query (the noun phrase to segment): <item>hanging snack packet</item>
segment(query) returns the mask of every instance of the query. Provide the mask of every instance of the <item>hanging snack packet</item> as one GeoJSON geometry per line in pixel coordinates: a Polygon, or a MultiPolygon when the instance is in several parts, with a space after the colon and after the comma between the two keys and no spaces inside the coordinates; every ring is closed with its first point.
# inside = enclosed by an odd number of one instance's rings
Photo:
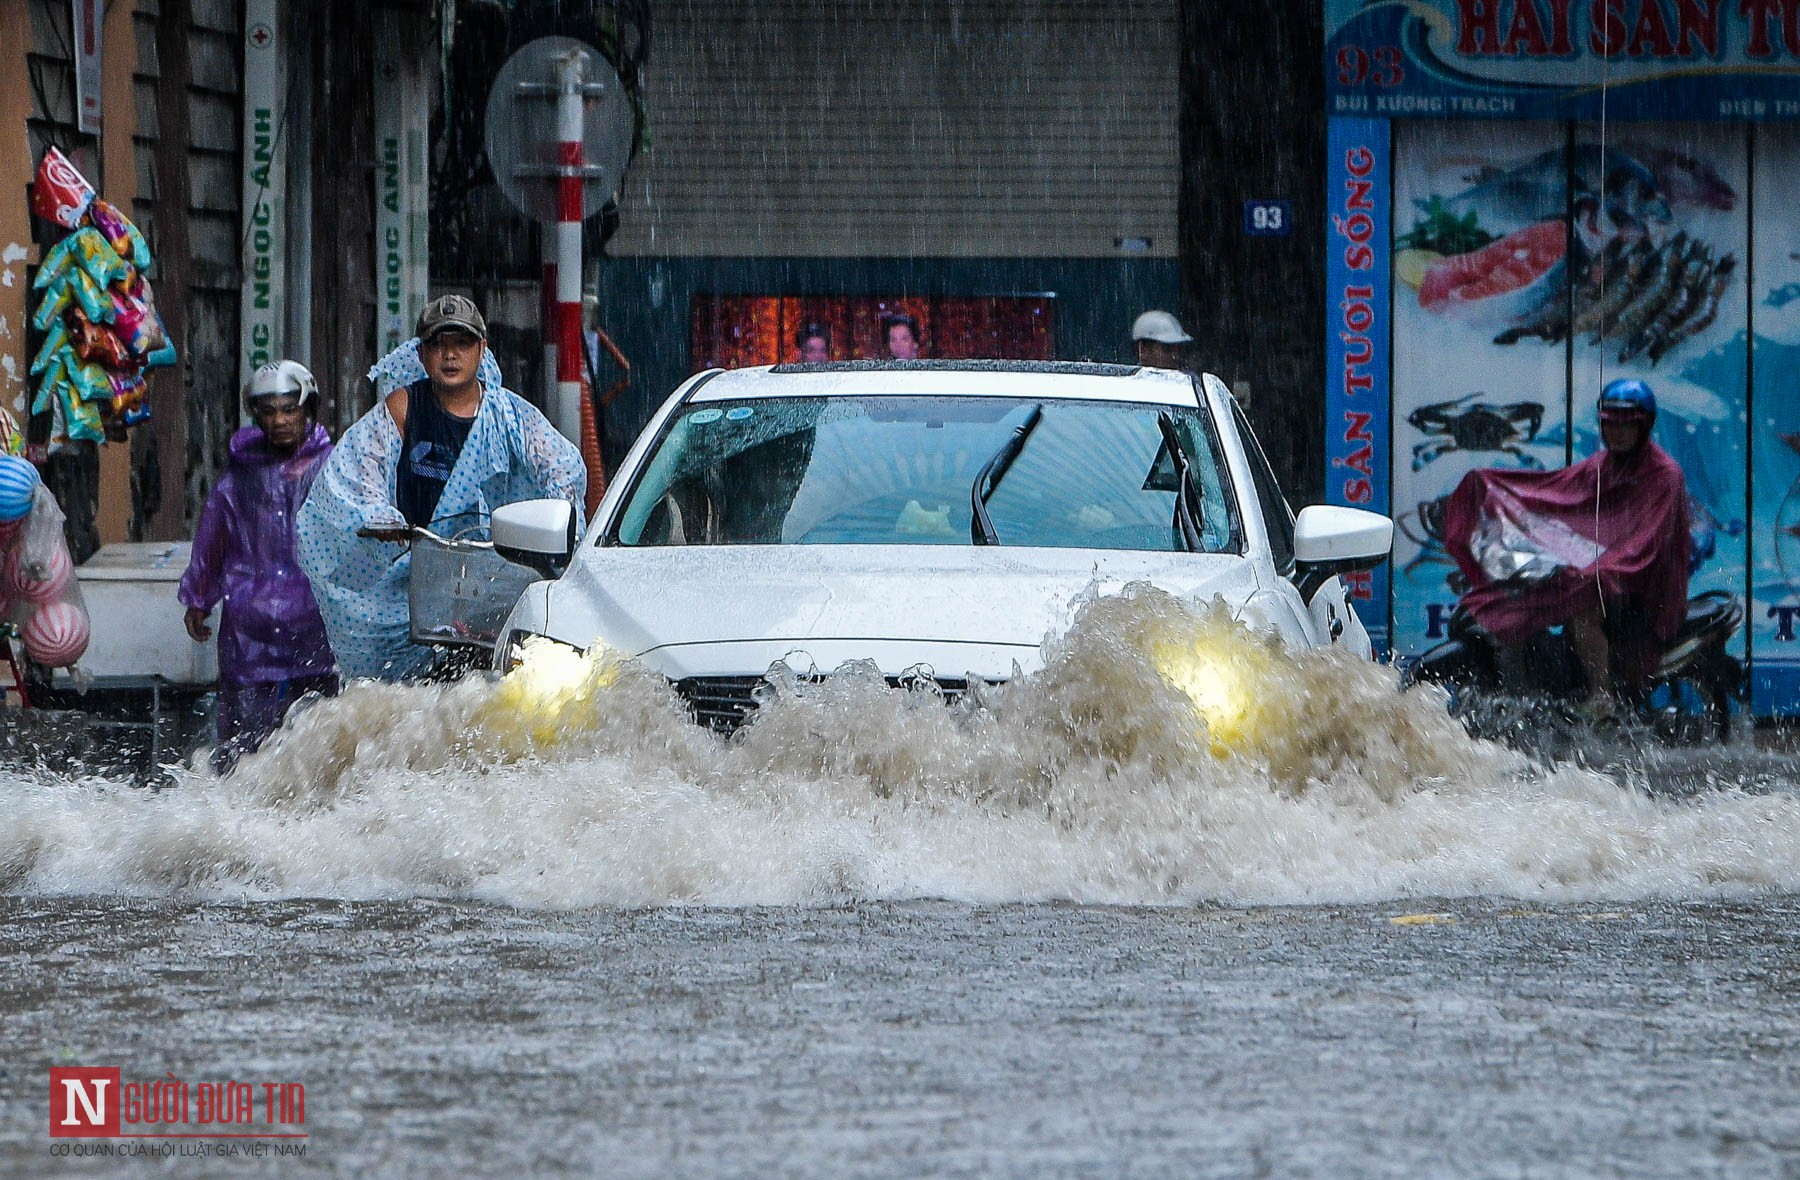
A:
{"type": "Polygon", "coordinates": [[[32,283],[33,290],[43,290],[65,274],[71,262],[74,251],[73,236],[65,238],[50,249],[38,269],[32,283]]]}
{"type": "Polygon", "coordinates": [[[49,327],[44,342],[30,365],[29,373],[33,376],[37,376],[45,372],[56,360],[56,354],[70,342],[65,320],[59,318],[49,327]]]}
{"type": "Polygon", "coordinates": [[[97,229],[83,228],[64,241],[72,243],[76,258],[82,268],[98,287],[104,289],[131,276],[132,268],[97,229]]]}
{"type": "Polygon", "coordinates": [[[140,271],[148,268],[152,261],[147,241],[128,217],[115,206],[103,199],[95,197],[88,211],[88,219],[106,238],[117,253],[140,271]]]}
{"type": "MultiPolygon", "coordinates": [[[[75,388],[71,385],[65,385],[66,396],[61,400],[66,436],[70,441],[103,441],[105,437],[104,425],[97,405],[78,396],[74,396],[75,388]]],[[[105,395],[110,399],[110,384],[105,395]]]]}
{"type": "Polygon", "coordinates": [[[108,372],[101,365],[90,362],[78,362],[72,366],[65,363],[65,372],[67,379],[82,401],[110,401],[114,393],[108,372]]]}
{"type": "Polygon", "coordinates": [[[32,326],[40,331],[49,331],[52,325],[69,305],[72,299],[71,288],[71,279],[66,271],[63,277],[50,285],[45,292],[32,316],[32,326]]]}
{"type": "Polygon", "coordinates": [[[67,277],[67,283],[81,309],[90,320],[110,322],[116,317],[116,311],[113,301],[106,289],[95,284],[83,268],[71,267],[67,277]]]}
{"type": "Polygon", "coordinates": [[[119,369],[133,366],[136,362],[126,345],[113,328],[89,321],[80,310],[75,310],[66,319],[72,321],[70,337],[75,353],[81,360],[96,363],[110,369],[119,369]]]}
{"type": "Polygon", "coordinates": [[[132,289],[146,289],[141,279],[133,288],[115,292],[115,312],[114,329],[131,353],[139,358],[146,357],[169,342],[152,308],[134,293],[132,289]]]}
{"type": "Polygon", "coordinates": [[[44,153],[36,174],[31,200],[31,211],[40,217],[69,229],[76,229],[95,196],[93,187],[58,149],[51,147],[44,153]]]}
{"type": "Polygon", "coordinates": [[[147,398],[147,385],[141,374],[122,374],[114,373],[111,378],[115,393],[111,405],[114,419],[127,427],[134,426],[149,418],[150,414],[147,398]]]}

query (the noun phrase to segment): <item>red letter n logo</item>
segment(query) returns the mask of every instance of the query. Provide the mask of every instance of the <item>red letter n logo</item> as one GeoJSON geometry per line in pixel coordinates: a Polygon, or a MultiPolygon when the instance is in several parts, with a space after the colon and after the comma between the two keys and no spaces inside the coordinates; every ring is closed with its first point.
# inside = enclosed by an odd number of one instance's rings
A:
{"type": "Polygon", "coordinates": [[[120,1133],[120,1068],[51,1067],[50,1072],[50,1133],[52,1137],[117,1137],[120,1133]]]}

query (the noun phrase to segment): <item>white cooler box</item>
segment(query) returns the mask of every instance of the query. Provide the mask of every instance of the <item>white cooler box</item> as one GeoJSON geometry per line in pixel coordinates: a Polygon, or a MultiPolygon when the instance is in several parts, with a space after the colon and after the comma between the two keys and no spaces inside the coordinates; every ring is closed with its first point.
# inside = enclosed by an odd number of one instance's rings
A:
{"type": "MultiPolygon", "coordinates": [[[[218,680],[216,642],[194,643],[183,626],[184,608],[176,598],[177,586],[189,563],[191,543],[143,542],[105,545],[75,571],[92,625],[91,641],[79,665],[98,680],[157,676],[176,684],[206,685],[218,680]]],[[[56,679],[67,680],[67,670],[58,670],[56,679]]],[[[216,629],[218,614],[215,609],[211,622],[216,629]]]]}

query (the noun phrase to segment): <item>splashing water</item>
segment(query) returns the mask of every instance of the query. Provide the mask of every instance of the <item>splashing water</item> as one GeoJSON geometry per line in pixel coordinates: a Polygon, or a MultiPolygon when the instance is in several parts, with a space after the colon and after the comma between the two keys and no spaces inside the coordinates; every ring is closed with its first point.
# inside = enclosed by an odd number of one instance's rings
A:
{"type": "Polygon", "coordinates": [[[693,724],[661,676],[607,652],[578,655],[547,644],[511,676],[414,687],[359,684],[299,712],[270,744],[224,779],[186,771],[175,789],[151,794],[96,780],[45,776],[10,783],[0,829],[0,888],[10,892],[333,898],[460,897],[531,906],[829,903],[853,899],[935,897],[981,902],[1050,899],[1127,904],[1327,902],[1483,894],[1569,898],[1679,896],[1800,887],[1800,797],[1725,788],[1687,799],[1657,798],[1574,766],[1540,769],[1499,747],[1469,739],[1431,694],[1397,692],[1392,672],[1332,650],[1292,653],[1233,624],[1220,605],[1198,608],[1142,588],[1085,602],[1068,633],[1048,646],[1045,669],[946,706],[930,690],[894,691],[871,669],[847,668],[819,685],[780,677],[753,722],[728,741],[693,724]]]}

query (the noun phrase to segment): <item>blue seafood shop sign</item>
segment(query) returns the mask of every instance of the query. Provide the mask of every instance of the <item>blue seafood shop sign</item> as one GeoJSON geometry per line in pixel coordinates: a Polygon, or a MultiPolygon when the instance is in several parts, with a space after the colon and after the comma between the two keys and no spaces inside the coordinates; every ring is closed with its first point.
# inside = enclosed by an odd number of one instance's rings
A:
{"type": "Polygon", "coordinates": [[[1800,4],[1793,0],[1326,0],[1328,112],[1382,118],[1619,119],[1800,119],[1800,4]]]}
{"type": "Polygon", "coordinates": [[[1746,605],[1746,622],[1729,649],[1747,665],[1751,709],[1759,715],[1800,715],[1800,201],[1800,0],[1326,0],[1327,170],[1326,498],[1387,513],[1396,521],[1393,561],[1349,586],[1370,636],[1395,658],[1412,658],[1437,643],[1464,587],[1445,546],[1443,504],[1461,480],[1475,468],[1554,470],[1600,447],[1593,399],[1604,382],[1625,375],[1649,381],[1661,404],[1654,438],[1684,469],[1692,524],[1691,594],[1727,592],[1746,605]]]}

